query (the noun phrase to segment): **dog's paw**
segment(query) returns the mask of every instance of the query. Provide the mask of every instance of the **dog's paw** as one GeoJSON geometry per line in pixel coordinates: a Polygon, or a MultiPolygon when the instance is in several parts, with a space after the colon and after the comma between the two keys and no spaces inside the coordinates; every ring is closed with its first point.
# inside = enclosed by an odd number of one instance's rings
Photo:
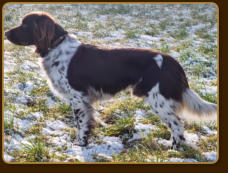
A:
{"type": "Polygon", "coordinates": [[[75,139],[73,142],[74,145],[77,145],[82,147],[86,147],[88,144],[87,140],[85,140],[75,139]]]}

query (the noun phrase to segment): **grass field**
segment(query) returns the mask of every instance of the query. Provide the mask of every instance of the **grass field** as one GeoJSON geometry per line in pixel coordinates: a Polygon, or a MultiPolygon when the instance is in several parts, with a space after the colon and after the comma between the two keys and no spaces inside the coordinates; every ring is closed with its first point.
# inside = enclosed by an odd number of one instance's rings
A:
{"type": "MultiPolygon", "coordinates": [[[[34,52],[34,47],[25,47],[17,46],[4,39],[4,159],[9,162],[149,162],[153,163],[162,162],[212,162],[217,160],[217,122],[213,121],[205,122],[185,122],[185,138],[195,147],[185,146],[180,151],[170,150],[170,132],[157,116],[151,113],[148,105],[140,98],[132,97],[129,90],[122,91],[112,99],[101,102],[94,105],[97,115],[107,126],[98,125],[94,130],[88,147],[80,147],[73,144],[77,130],[74,126],[74,119],[72,115],[70,106],[59,99],[51,92],[39,65],[40,58],[34,52]]],[[[25,14],[32,11],[46,11],[56,18],[58,23],[71,33],[75,34],[81,42],[110,47],[139,47],[155,49],[173,56],[180,62],[186,73],[190,85],[201,97],[210,102],[217,103],[217,66],[218,60],[217,53],[218,49],[217,40],[217,8],[211,4],[88,4],[11,4],[7,4],[4,9],[4,31],[18,25],[25,14]]]]}

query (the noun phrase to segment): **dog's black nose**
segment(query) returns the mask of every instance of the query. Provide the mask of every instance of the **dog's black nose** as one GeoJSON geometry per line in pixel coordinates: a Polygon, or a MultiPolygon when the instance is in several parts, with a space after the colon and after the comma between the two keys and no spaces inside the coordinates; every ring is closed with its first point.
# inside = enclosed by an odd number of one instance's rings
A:
{"type": "Polygon", "coordinates": [[[8,38],[10,35],[10,31],[6,31],[5,34],[6,37],[8,38]]]}

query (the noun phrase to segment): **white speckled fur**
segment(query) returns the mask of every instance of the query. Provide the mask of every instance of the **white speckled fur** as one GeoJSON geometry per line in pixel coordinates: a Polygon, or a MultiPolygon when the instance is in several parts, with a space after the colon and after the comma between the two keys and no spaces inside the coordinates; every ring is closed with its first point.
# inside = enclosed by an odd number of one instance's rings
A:
{"type": "Polygon", "coordinates": [[[50,80],[49,83],[53,92],[57,94],[61,97],[69,101],[69,98],[73,95],[78,95],[79,93],[71,88],[66,77],[67,76],[67,72],[68,66],[73,56],[77,50],[78,46],[80,46],[80,44],[77,40],[75,36],[71,35],[67,35],[62,43],[55,48],[50,51],[46,57],[44,57],[42,64],[45,71],[50,80]],[[53,64],[58,62],[59,64],[57,65],[53,65],[53,64]]]}
{"type": "Polygon", "coordinates": [[[151,107],[152,111],[160,117],[163,122],[167,124],[170,128],[173,141],[173,147],[175,150],[177,146],[182,143],[184,138],[183,136],[184,130],[182,126],[181,120],[177,114],[180,112],[180,104],[171,99],[168,99],[164,98],[160,92],[159,87],[159,83],[158,83],[148,92],[148,96],[146,99],[151,107]]]}
{"type": "Polygon", "coordinates": [[[73,111],[76,121],[76,125],[78,129],[77,139],[80,145],[85,145],[85,140],[86,133],[89,129],[90,121],[93,122],[92,112],[93,114],[93,109],[89,102],[88,98],[82,96],[82,93],[73,89],[70,85],[67,78],[67,71],[69,64],[71,60],[81,43],[77,41],[76,37],[73,35],[66,35],[64,41],[55,48],[51,50],[48,54],[43,60],[42,65],[49,79],[48,82],[53,92],[59,96],[65,99],[72,107],[73,111]]]}

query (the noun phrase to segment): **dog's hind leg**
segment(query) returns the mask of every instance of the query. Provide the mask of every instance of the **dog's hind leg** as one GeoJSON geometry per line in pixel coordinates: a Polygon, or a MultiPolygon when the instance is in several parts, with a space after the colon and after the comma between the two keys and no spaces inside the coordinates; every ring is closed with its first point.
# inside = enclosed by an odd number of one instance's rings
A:
{"type": "Polygon", "coordinates": [[[171,99],[167,99],[164,97],[162,95],[159,90],[159,84],[156,84],[150,91],[148,94],[147,100],[154,114],[158,115],[161,120],[171,129],[172,143],[172,147],[173,149],[177,149],[177,147],[185,141],[184,134],[183,136],[184,130],[181,121],[177,114],[178,112],[178,106],[180,106],[177,102],[171,99]]]}
{"type": "Polygon", "coordinates": [[[77,139],[78,145],[82,146],[86,146],[88,143],[88,136],[90,133],[95,123],[93,115],[93,108],[90,104],[88,100],[87,100],[82,97],[78,96],[74,96],[71,100],[71,104],[73,112],[75,118],[75,122],[77,129],[77,139]]]}

